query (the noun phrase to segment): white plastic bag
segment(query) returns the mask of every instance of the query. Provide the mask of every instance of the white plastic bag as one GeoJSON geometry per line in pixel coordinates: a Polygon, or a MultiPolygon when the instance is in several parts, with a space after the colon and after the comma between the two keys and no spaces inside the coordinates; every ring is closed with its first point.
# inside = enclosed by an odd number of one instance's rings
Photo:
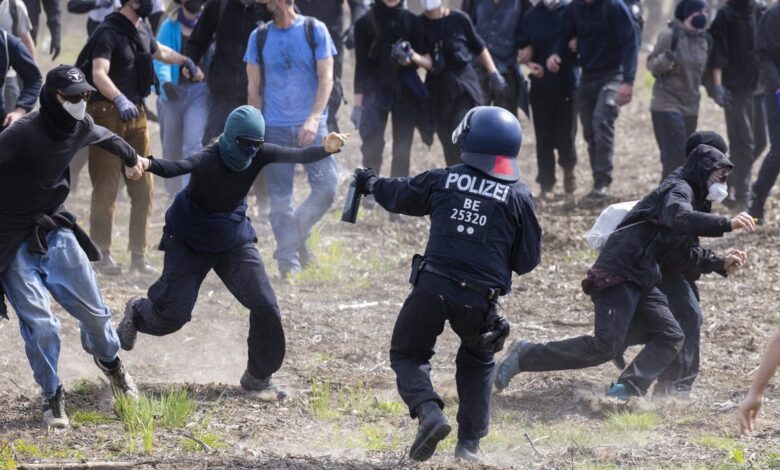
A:
{"type": "Polygon", "coordinates": [[[600,252],[611,234],[615,232],[618,226],[639,201],[630,201],[613,204],[609,206],[602,211],[591,229],[586,236],[588,244],[596,251],[600,252]]]}

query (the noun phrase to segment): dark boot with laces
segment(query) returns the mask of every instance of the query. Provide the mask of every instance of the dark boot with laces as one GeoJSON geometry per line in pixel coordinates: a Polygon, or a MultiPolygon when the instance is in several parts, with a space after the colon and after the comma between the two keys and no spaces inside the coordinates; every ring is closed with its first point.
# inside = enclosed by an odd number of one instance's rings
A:
{"type": "Polygon", "coordinates": [[[132,350],[136,342],[138,331],[135,325],[135,321],[136,313],[134,307],[134,305],[143,298],[139,296],[134,296],[127,302],[122,320],[120,322],[116,330],[120,343],[122,349],[128,351],[132,350]]]}
{"type": "Polygon", "coordinates": [[[57,390],[55,395],[50,399],[43,399],[42,408],[44,422],[48,427],[62,429],[69,427],[69,420],[65,411],[65,394],[62,386],[60,385],[57,390]]]}
{"type": "Polygon", "coordinates": [[[435,452],[438,443],[447,437],[451,430],[451,426],[438,403],[434,401],[426,401],[419,405],[416,409],[419,422],[417,435],[410,449],[410,458],[416,461],[425,461],[431,458],[435,452]]]}
{"type": "Polygon", "coordinates": [[[114,396],[123,395],[132,400],[138,400],[138,390],[132,377],[127,371],[118,356],[112,364],[105,364],[95,356],[94,360],[96,364],[108,379],[114,396]]]}

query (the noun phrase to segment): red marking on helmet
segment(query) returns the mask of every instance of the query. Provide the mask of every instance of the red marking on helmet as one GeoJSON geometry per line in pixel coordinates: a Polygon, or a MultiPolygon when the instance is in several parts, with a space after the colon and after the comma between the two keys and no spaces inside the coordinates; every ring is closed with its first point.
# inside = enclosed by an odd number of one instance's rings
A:
{"type": "Polygon", "coordinates": [[[513,168],[510,157],[500,155],[496,155],[495,160],[493,171],[494,173],[504,175],[511,175],[514,173],[513,168]]]}

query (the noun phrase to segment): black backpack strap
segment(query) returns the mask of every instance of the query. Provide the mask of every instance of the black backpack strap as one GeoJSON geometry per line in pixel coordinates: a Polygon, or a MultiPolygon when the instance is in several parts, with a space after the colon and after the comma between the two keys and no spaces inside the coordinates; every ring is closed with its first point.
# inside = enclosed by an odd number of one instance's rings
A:
{"type": "Polygon", "coordinates": [[[314,60],[315,66],[317,61],[316,56],[317,43],[315,33],[315,19],[312,17],[306,16],[304,26],[306,39],[312,51],[312,55],[314,60]]]}
{"type": "Polygon", "coordinates": [[[680,28],[672,26],[672,37],[670,47],[671,52],[675,52],[678,46],[682,32],[680,28]]]}
{"type": "Polygon", "coordinates": [[[262,89],[265,85],[265,76],[264,71],[263,52],[264,48],[267,38],[270,21],[259,25],[257,30],[256,41],[256,45],[258,57],[258,63],[260,71],[261,84],[261,88],[258,92],[262,95],[263,90],[262,89]]]}
{"type": "Polygon", "coordinates": [[[6,62],[4,68],[4,75],[2,76],[6,76],[10,67],[10,58],[8,44],[7,32],[3,30],[1,36],[2,38],[5,55],[6,62]]]}

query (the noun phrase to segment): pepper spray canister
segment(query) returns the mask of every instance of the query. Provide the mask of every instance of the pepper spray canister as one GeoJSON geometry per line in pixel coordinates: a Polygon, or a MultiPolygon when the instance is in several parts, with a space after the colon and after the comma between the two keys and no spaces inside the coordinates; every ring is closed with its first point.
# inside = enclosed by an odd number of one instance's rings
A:
{"type": "Polygon", "coordinates": [[[353,176],[353,180],[350,183],[347,196],[343,210],[341,220],[352,224],[356,223],[357,217],[361,202],[362,196],[361,192],[357,191],[356,184],[356,180],[353,176]]]}

